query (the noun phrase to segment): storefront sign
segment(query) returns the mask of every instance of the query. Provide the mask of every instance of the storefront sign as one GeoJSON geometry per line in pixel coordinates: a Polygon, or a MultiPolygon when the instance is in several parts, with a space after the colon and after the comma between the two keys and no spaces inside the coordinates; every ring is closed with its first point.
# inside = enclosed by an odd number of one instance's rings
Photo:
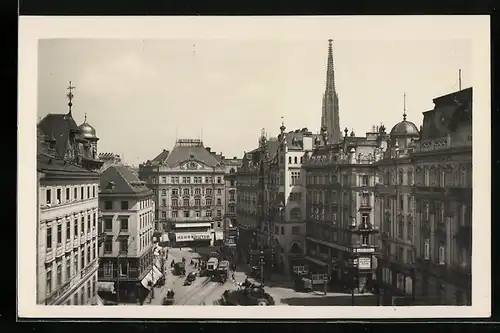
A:
{"type": "Polygon", "coordinates": [[[371,253],[375,252],[375,249],[370,247],[365,247],[367,248],[355,248],[354,251],[356,253],[371,253]]]}
{"type": "Polygon", "coordinates": [[[362,257],[358,258],[358,268],[361,269],[371,269],[371,257],[362,257]]]}
{"type": "Polygon", "coordinates": [[[194,241],[207,240],[211,240],[211,235],[208,233],[199,233],[195,234],[187,233],[175,233],[175,238],[177,242],[194,241]]]}

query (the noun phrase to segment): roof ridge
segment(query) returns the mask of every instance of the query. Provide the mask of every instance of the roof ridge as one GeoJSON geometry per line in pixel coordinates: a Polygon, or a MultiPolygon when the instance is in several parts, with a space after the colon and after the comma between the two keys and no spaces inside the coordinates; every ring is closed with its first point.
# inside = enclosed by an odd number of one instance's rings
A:
{"type": "Polygon", "coordinates": [[[120,171],[119,168],[121,166],[113,166],[116,168],[114,168],[115,170],[126,183],[132,190],[133,191],[135,192],[134,188],[124,176],[120,171]]]}

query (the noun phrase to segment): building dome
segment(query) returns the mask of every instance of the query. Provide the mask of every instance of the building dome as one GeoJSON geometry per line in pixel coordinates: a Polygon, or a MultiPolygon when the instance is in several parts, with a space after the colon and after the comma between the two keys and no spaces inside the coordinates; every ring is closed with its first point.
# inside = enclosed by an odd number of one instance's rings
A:
{"type": "Polygon", "coordinates": [[[403,117],[403,121],[400,122],[393,127],[390,133],[390,136],[419,136],[419,132],[416,125],[415,124],[411,122],[406,120],[406,114],[404,114],[403,117]]]}
{"type": "Polygon", "coordinates": [[[85,121],[78,127],[81,132],[82,136],[86,139],[95,139],[97,138],[96,133],[96,131],[91,125],[87,123],[87,118],[85,115],[85,121]]]}

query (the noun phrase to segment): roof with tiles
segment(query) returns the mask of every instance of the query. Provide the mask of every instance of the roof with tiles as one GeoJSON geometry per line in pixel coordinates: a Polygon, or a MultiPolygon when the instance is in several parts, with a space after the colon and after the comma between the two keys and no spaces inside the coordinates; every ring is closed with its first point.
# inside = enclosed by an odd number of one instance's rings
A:
{"type": "Polygon", "coordinates": [[[209,166],[215,166],[219,164],[217,157],[210,153],[204,146],[202,140],[188,139],[179,139],[176,143],[173,150],[170,152],[164,161],[165,164],[172,167],[176,166],[188,160],[193,158],[209,166]]]}
{"type": "Polygon", "coordinates": [[[69,138],[70,131],[79,132],[78,126],[70,113],[66,114],[49,114],[42,119],[37,126],[42,130],[42,132],[49,136],[53,136],[56,140],[55,150],[59,156],[64,157],[66,153],[67,146],[67,142],[69,138]]]}
{"type": "Polygon", "coordinates": [[[101,194],[143,194],[152,193],[150,189],[146,186],[144,182],[140,180],[136,174],[126,166],[122,165],[112,165],[101,173],[100,178],[101,194]],[[113,187],[109,185],[113,183],[113,187]]]}
{"type": "Polygon", "coordinates": [[[165,160],[168,156],[169,155],[169,151],[165,149],[163,149],[163,151],[150,161],[153,162],[160,162],[165,160]]]}
{"type": "Polygon", "coordinates": [[[72,164],[65,161],[61,158],[57,156],[53,156],[43,153],[37,155],[37,171],[45,174],[44,178],[45,177],[70,177],[73,179],[78,179],[79,177],[88,178],[93,178],[98,179],[100,175],[96,172],[93,172],[86,169],[77,165],[72,164]]]}

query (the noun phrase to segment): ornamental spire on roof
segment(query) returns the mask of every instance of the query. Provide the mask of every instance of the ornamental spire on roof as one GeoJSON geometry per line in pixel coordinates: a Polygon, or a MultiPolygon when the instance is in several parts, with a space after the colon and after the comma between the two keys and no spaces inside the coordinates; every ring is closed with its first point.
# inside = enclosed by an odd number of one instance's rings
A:
{"type": "Polygon", "coordinates": [[[68,102],[69,109],[69,113],[71,116],[72,108],[72,100],[74,96],[73,93],[73,89],[75,89],[74,85],[73,87],[71,81],[69,81],[69,87],[66,89],[69,90],[69,91],[66,96],[68,97],[69,103],[68,102]]]}

